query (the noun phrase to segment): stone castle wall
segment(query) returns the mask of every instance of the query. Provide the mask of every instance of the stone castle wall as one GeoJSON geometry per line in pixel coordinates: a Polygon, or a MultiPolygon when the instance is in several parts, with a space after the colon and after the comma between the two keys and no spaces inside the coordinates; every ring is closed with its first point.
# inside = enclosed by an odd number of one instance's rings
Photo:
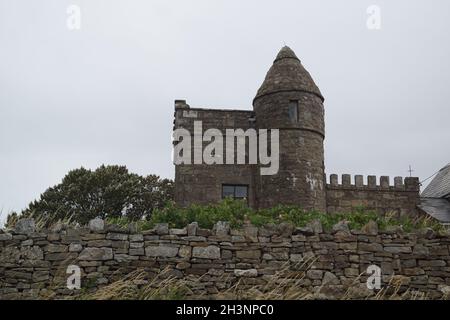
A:
{"type": "Polygon", "coordinates": [[[354,208],[360,206],[370,210],[373,210],[381,214],[393,212],[401,216],[407,215],[412,216],[417,215],[417,206],[420,201],[420,190],[418,178],[410,178],[394,177],[394,185],[390,185],[390,180],[388,176],[381,176],[378,184],[375,176],[367,176],[367,184],[364,184],[364,179],[362,175],[356,175],[352,184],[350,174],[343,174],[340,185],[338,182],[338,175],[331,174],[329,183],[326,187],[326,191],[327,213],[344,212],[349,212],[354,208]]]}
{"type": "Polygon", "coordinates": [[[158,225],[152,230],[137,232],[133,224],[123,229],[113,225],[104,225],[103,220],[95,219],[86,227],[72,229],[58,224],[50,230],[36,231],[31,220],[20,220],[13,231],[0,231],[0,299],[35,298],[64,298],[77,293],[65,287],[67,265],[78,265],[82,272],[81,288],[95,290],[128,275],[135,270],[142,269],[151,277],[158,275],[161,270],[192,284],[189,298],[217,298],[219,293],[239,282],[242,288],[270,283],[276,275],[290,282],[297,281],[298,289],[334,298],[344,294],[348,290],[352,290],[350,297],[363,298],[377,292],[366,288],[367,266],[376,265],[382,269],[382,288],[388,289],[396,282],[402,292],[421,293],[430,298],[441,298],[450,292],[450,234],[437,234],[429,229],[423,232],[406,234],[397,230],[379,231],[375,223],[369,223],[361,231],[349,230],[345,223],[339,223],[329,232],[324,231],[318,221],[302,228],[295,228],[287,224],[274,225],[258,228],[247,224],[238,230],[230,229],[227,223],[217,223],[213,230],[202,229],[193,223],[182,229],[171,229],[165,224],[158,225]]]}
{"type": "MultiPolygon", "coordinates": [[[[183,207],[193,203],[202,204],[207,204],[217,202],[222,199],[222,184],[240,184],[249,186],[249,205],[255,207],[254,173],[256,169],[254,165],[245,164],[235,165],[229,165],[225,164],[225,158],[223,166],[219,164],[209,165],[204,163],[198,164],[194,164],[194,155],[191,153],[192,165],[182,164],[175,166],[175,202],[183,207]]],[[[247,130],[251,126],[252,111],[204,109],[191,108],[182,101],[177,101],[175,107],[175,112],[174,129],[181,128],[187,129],[193,136],[194,132],[194,121],[201,121],[203,132],[209,129],[219,129],[224,135],[226,129],[233,128],[247,130]]],[[[203,142],[203,148],[210,143],[208,142],[203,142]]],[[[224,141],[224,156],[226,145],[224,141]]],[[[193,147],[193,140],[191,144],[193,147]]]]}

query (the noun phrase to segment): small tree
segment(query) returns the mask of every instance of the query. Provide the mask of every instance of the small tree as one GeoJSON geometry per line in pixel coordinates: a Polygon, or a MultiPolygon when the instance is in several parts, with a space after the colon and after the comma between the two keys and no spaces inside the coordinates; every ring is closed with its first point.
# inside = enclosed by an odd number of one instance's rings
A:
{"type": "Polygon", "coordinates": [[[74,221],[84,224],[95,217],[108,218],[126,217],[132,220],[136,220],[149,217],[155,208],[161,208],[169,201],[173,199],[173,182],[168,179],[161,179],[155,175],[151,175],[144,177],[129,172],[125,166],[102,166],[93,171],[82,168],[70,171],[63,179],[61,183],[48,189],[41,195],[39,200],[34,201],[21,213],[25,216],[31,216],[44,221],[48,224],[69,218],[74,221]]]}

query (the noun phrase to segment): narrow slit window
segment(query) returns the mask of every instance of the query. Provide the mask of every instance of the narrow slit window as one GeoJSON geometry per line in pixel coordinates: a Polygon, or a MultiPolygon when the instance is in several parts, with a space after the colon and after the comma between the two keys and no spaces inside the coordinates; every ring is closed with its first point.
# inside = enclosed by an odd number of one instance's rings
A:
{"type": "Polygon", "coordinates": [[[298,122],[298,101],[295,100],[291,100],[289,103],[288,111],[289,113],[289,118],[291,121],[292,122],[298,122]]]}

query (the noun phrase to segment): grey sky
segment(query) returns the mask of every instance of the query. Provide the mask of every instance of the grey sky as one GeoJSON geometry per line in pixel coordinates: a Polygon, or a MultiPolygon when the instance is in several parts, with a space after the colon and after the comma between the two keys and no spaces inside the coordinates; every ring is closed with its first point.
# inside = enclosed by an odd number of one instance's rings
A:
{"type": "Polygon", "coordinates": [[[38,1],[0,0],[0,209],[5,213],[22,209],[48,187],[59,182],[68,170],[80,167],[96,168],[103,163],[125,165],[133,172],[173,178],[174,168],[171,162],[171,136],[174,99],[186,99],[190,106],[251,109],[251,102],[275,56],[284,43],[291,47],[311,74],[325,97],[326,123],[325,157],[327,174],[340,173],[406,176],[409,163],[422,180],[450,161],[450,104],[450,2],[445,0],[425,1],[376,0],[328,1],[227,1],[70,0],[44,0],[38,1]],[[67,7],[73,3],[81,7],[81,31],[71,31],[66,27],[67,7]],[[381,30],[369,30],[366,25],[368,6],[373,4],[381,7],[381,30]]]}

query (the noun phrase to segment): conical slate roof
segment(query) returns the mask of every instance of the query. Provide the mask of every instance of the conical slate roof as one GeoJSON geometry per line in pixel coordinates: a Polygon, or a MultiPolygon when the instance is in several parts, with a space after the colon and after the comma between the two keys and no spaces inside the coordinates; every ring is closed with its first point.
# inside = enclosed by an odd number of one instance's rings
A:
{"type": "Polygon", "coordinates": [[[300,61],[293,51],[285,45],[278,54],[267,74],[263,83],[256,94],[255,100],[261,96],[276,92],[291,91],[300,91],[313,93],[322,99],[322,102],[324,99],[319,89],[314,82],[308,71],[303,67],[300,61]]]}
{"type": "Polygon", "coordinates": [[[445,166],[445,167],[441,169],[429,184],[423,191],[421,194],[422,197],[429,197],[436,198],[449,197],[450,193],[450,163],[445,166]]]}

